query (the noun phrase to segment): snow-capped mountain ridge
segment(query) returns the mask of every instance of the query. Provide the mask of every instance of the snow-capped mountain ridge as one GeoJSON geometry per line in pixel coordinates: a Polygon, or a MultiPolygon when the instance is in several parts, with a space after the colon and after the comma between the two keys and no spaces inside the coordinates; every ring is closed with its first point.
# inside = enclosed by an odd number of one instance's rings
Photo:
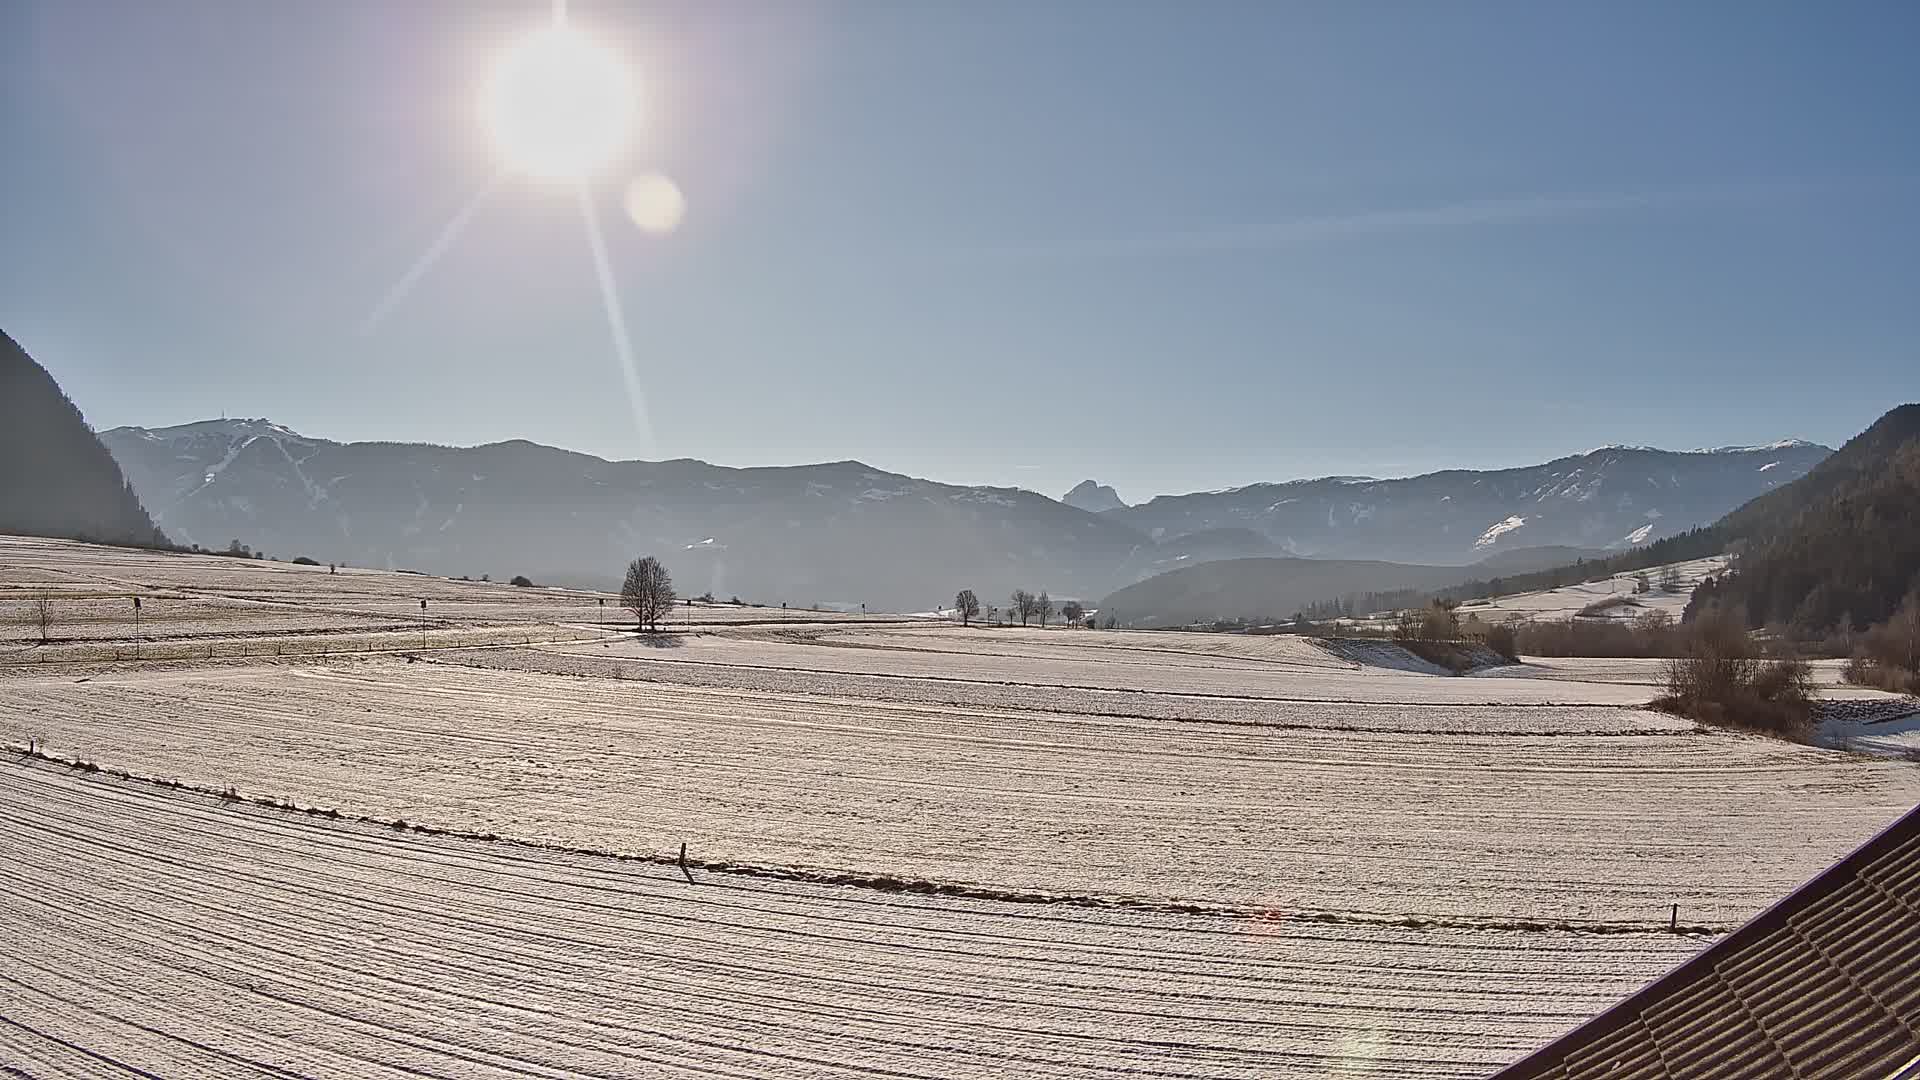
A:
{"type": "Polygon", "coordinates": [[[1533,466],[1486,471],[1450,470],[1400,479],[1372,480],[1338,477],[1250,485],[1213,492],[1163,496],[1108,514],[1155,538],[1229,527],[1254,529],[1294,555],[1434,564],[1465,563],[1492,552],[1522,547],[1563,546],[1591,549],[1630,547],[1708,523],[1747,500],[1799,477],[1831,451],[1796,439],[1759,446],[1683,452],[1613,445],[1533,466]]]}
{"type": "Polygon", "coordinates": [[[1449,470],[1400,480],[1341,476],[1246,485],[1217,492],[1161,496],[1131,507],[1096,481],[1076,486],[1078,507],[1017,488],[940,484],[852,461],[737,469],[690,459],[616,462],[520,440],[463,448],[402,443],[337,443],[256,418],[213,420],[153,429],[119,428],[100,435],[159,524],[178,540],[219,547],[236,538],[267,551],[368,565],[606,584],[634,554],[672,553],[677,579],[696,590],[805,604],[864,600],[877,608],[927,609],[961,586],[995,597],[1017,586],[1091,598],[1175,566],[1219,559],[1280,554],[1462,565],[1517,548],[1622,548],[1684,531],[1803,474],[1828,451],[1799,441],[1689,453],[1617,447],[1510,470],[1449,470]]]}
{"type": "Polygon", "coordinates": [[[1813,442],[1795,438],[1787,438],[1763,444],[1744,446],[1727,446],[1708,448],[1700,448],[1687,452],[1694,453],[1729,454],[1742,454],[1786,450],[1815,448],[1826,449],[1813,442]]]}

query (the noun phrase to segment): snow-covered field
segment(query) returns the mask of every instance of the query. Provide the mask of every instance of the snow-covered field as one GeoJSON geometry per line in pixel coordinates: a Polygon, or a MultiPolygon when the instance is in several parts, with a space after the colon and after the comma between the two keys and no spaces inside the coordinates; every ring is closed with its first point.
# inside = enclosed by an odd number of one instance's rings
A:
{"type": "Polygon", "coordinates": [[[1386,927],[1122,909],[1088,909],[891,893],[702,872],[691,886],[670,868],[326,820],[12,760],[0,766],[0,942],[0,1061],[36,1076],[388,1077],[671,1077],[810,1078],[1095,1077],[1478,1076],[1601,1008],[1699,947],[1699,937],[1386,927]]]}
{"type": "Polygon", "coordinates": [[[1593,604],[1612,601],[1610,605],[1588,617],[1631,619],[1658,611],[1679,619],[1693,590],[1704,578],[1722,573],[1728,560],[1722,555],[1631,572],[1622,572],[1596,582],[1581,583],[1548,590],[1513,594],[1487,600],[1469,601],[1459,608],[1462,617],[1476,613],[1482,620],[1492,622],[1516,619],[1548,621],[1572,619],[1593,604]],[[1664,572],[1671,568],[1679,578],[1680,588],[1665,592],[1660,586],[1664,572]],[[1644,574],[1653,588],[1646,593],[1636,593],[1637,577],[1644,574]]]}
{"type": "MultiPolygon", "coordinates": [[[[946,631],[956,647],[896,647],[853,638],[836,646],[834,638],[792,633],[695,637],[680,648],[664,649],[631,639],[566,646],[567,653],[646,665],[722,666],[778,673],[835,673],[894,683],[915,680],[960,681],[1093,692],[1180,694],[1269,701],[1543,705],[1580,704],[1635,705],[1650,697],[1639,688],[1601,683],[1515,679],[1456,680],[1343,661],[1305,640],[1291,639],[1298,656],[1261,660],[1208,653],[1181,655],[1170,650],[1158,632],[1127,632],[1146,646],[1138,651],[1076,647],[1085,631],[1045,631],[1057,644],[1042,652],[1005,630],[946,631]],[[1005,655],[992,652],[992,642],[1005,639],[1013,646],[1005,655]]],[[[1283,639],[1246,639],[1263,644],[1283,639]]]]}
{"type": "MultiPolygon", "coordinates": [[[[382,650],[412,645],[436,648],[600,636],[589,632],[631,624],[613,593],[450,580],[428,575],[272,562],[190,554],[166,554],[97,547],[66,541],[0,536],[0,663],[133,659],[138,639],[141,658],[206,658],[382,650]],[[48,645],[41,645],[36,606],[43,597],[49,604],[48,645]]],[[[724,603],[679,606],[670,620],[675,627],[791,626],[863,621],[859,615],[743,606],[724,603]]],[[[914,619],[865,619],[865,625],[914,619]]]]}
{"type": "Polygon", "coordinates": [[[1140,896],[1385,917],[1657,924],[1674,901],[1698,922],[1725,926],[1746,917],[1920,798],[1920,768],[1694,729],[1669,717],[1624,708],[1404,705],[1253,701],[1249,713],[1191,711],[1185,723],[1116,713],[1034,711],[1015,691],[939,702],[891,700],[884,679],[838,697],[754,684],[758,671],[737,668],[738,686],[698,686],[387,660],[23,677],[4,682],[7,739],[203,786],[299,799],[320,796],[357,813],[641,853],[666,854],[685,841],[703,857],[1072,894],[1140,896]]]}
{"type": "MultiPolygon", "coordinates": [[[[8,642],[25,661],[0,662],[0,740],[204,790],[339,808],[338,821],[6,756],[0,778],[0,1062],[39,1075],[95,1075],[125,1064],[161,1076],[1172,1076],[1479,1075],[1572,1024],[1763,907],[1920,801],[1920,764],[1717,732],[1646,710],[1648,669],[1629,661],[1556,661],[1457,679],[1354,663],[1302,638],[956,627],[805,613],[695,609],[695,632],[647,640],[598,627],[598,597],[431,579],[0,540],[0,607],[64,583],[73,614],[137,588],[221,629],[215,659],[128,660],[104,610],[96,634],[61,646],[8,642]],[[420,597],[473,612],[414,632],[367,630],[420,597]],[[395,647],[363,656],[273,657],[273,642],[383,640],[395,647]],[[756,872],[702,871],[696,887],[658,863],[686,843],[693,859],[756,872]],[[482,841],[354,822],[356,816],[550,845],[482,841]],[[1674,903],[1691,934],[1661,933],[1674,903]]],[[[202,641],[182,632],[145,647],[202,641]]]]}

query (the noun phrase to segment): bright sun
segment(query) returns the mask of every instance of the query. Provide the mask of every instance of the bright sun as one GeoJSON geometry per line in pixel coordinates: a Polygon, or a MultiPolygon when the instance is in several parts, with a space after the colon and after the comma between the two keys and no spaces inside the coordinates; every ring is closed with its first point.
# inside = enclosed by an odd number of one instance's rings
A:
{"type": "Polygon", "coordinates": [[[565,24],[556,24],[534,33],[512,46],[496,66],[483,94],[483,116],[496,148],[510,168],[540,179],[555,181],[581,181],[613,161],[624,147],[634,121],[636,92],[629,70],[613,52],[565,24]]]}

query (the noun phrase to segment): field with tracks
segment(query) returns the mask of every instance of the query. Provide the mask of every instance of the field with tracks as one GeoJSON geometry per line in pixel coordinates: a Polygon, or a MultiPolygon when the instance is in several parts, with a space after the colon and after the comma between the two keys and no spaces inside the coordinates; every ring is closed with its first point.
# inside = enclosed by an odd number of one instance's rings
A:
{"type": "Polygon", "coordinates": [[[0,955],[0,1061],[36,1075],[431,1076],[1475,1076],[1566,1028],[1733,927],[1920,801],[1920,766],[1718,732],[1635,707],[1652,696],[1638,669],[1561,661],[1455,679],[1357,664],[1301,638],[962,628],[920,620],[699,605],[673,635],[634,636],[597,594],[0,538],[0,738],[17,749],[0,767],[0,955]],[[672,863],[685,843],[695,884],[672,863]]]}

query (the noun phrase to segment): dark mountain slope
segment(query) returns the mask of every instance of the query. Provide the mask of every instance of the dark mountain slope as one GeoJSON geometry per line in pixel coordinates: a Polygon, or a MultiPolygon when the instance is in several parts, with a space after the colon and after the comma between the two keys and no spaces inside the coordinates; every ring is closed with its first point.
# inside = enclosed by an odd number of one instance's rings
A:
{"type": "Polygon", "coordinates": [[[167,540],[153,524],[117,464],[52,377],[9,336],[0,331],[0,532],[148,546],[164,545],[167,540]]]}
{"type": "Polygon", "coordinates": [[[1728,515],[1715,529],[1737,553],[1733,571],[1714,591],[1696,597],[1696,607],[1711,601],[1743,607],[1751,624],[1789,623],[1802,634],[1859,628],[1888,619],[1908,593],[1920,588],[1920,403],[1895,408],[1796,483],[1755,500],[1728,515]]]}

